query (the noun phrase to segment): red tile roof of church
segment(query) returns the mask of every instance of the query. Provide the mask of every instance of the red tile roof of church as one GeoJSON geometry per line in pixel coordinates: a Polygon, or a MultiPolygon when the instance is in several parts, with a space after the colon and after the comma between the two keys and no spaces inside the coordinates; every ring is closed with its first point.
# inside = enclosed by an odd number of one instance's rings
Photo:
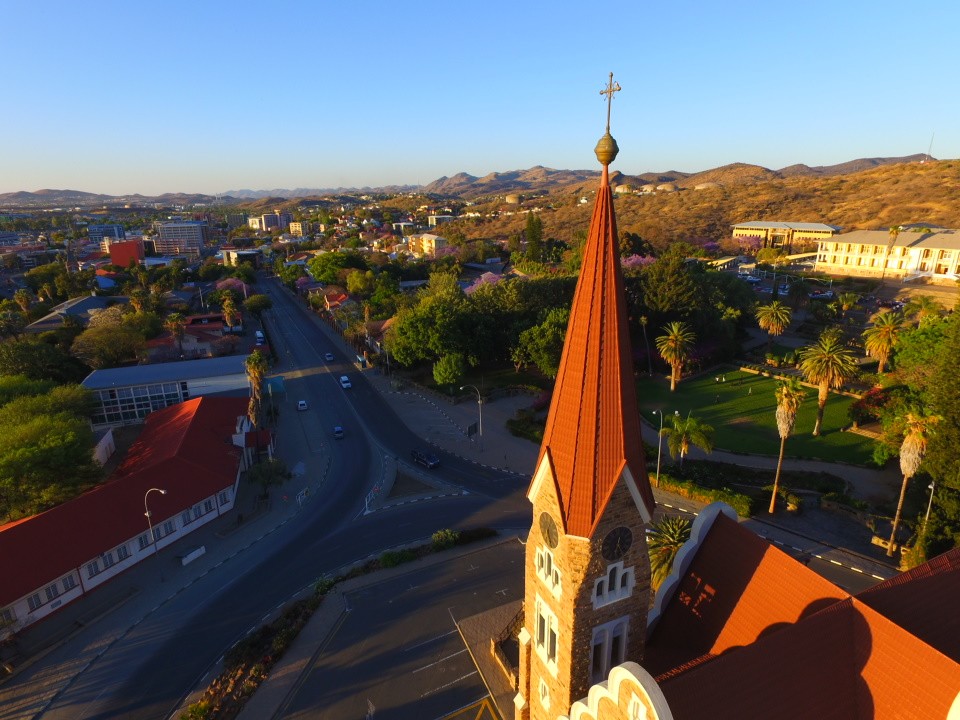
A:
{"type": "Polygon", "coordinates": [[[656,677],[705,655],[716,656],[737,647],[749,645],[765,634],[798,620],[847,597],[842,590],[785,554],[754,533],[740,526],[737,521],[721,513],[717,517],[677,589],[676,594],[653,630],[647,643],[643,666],[656,677]]]}
{"type": "Polygon", "coordinates": [[[569,534],[584,537],[590,536],[624,470],[628,469],[637,486],[648,511],[652,514],[655,504],[649,483],[641,441],[623,282],[619,260],[616,222],[607,166],[604,166],[584,253],[580,276],[572,305],[565,343],[538,463],[548,454],[554,470],[565,530],[569,534]]]}
{"type": "Polygon", "coordinates": [[[858,594],[856,598],[921,639],[955,661],[960,663],[960,554],[960,548],[955,548],[917,567],[903,573],[858,594]]]}
{"type": "Polygon", "coordinates": [[[648,640],[642,665],[657,678],[676,720],[776,717],[781,720],[852,720],[895,717],[907,719],[944,718],[960,693],[960,663],[955,655],[958,634],[955,613],[959,593],[960,550],[956,550],[852,597],[722,513],[712,525],[648,640]]]}

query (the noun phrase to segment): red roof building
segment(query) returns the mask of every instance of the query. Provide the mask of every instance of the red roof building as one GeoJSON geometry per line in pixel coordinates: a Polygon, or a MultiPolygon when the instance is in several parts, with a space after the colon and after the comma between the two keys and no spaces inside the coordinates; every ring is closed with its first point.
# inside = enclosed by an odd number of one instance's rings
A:
{"type": "Polygon", "coordinates": [[[240,473],[248,466],[249,458],[243,449],[248,426],[246,398],[199,397],[149,414],[143,431],[108,481],[81,496],[37,515],[0,526],[0,614],[19,628],[34,622],[155,552],[143,510],[147,501],[159,550],[233,508],[240,473]],[[146,497],[152,487],[166,492],[152,492],[146,497]]]}

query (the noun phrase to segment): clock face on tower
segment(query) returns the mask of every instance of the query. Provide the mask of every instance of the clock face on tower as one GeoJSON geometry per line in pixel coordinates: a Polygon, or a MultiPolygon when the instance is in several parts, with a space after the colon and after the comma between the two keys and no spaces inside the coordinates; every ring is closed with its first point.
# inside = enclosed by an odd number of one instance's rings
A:
{"type": "Polygon", "coordinates": [[[609,562],[614,562],[622,558],[632,545],[633,538],[632,533],[629,528],[621,526],[613,529],[607,535],[602,542],[601,551],[603,557],[609,562]]]}
{"type": "Polygon", "coordinates": [[[558,531],[556,523],[549,513],[543,512],[540,517],[539,522],[541,534],[549,548],[556,549],[558,542],[558,531]]]}

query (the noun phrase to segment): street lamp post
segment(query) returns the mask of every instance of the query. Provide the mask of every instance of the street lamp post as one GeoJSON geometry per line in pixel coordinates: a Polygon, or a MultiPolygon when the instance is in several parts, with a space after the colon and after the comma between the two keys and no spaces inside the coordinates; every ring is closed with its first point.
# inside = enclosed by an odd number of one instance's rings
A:
{"type": "Polygon", "coordinates": [[[658,452],[655,483],[656,487],[659,487],[659,478],[661,462],[662,444],[663,416],[662,410],[652,410],[653,414],[660,416],[660,430],[658,434],[658,452]]]}
{"type": "Polygon", "coordinates": [[[482,398],[479,389],[472,385],[460,386],[460,391],[470,388],[476,392],[477,398],[479,421],[478,427],[479,433],[479,443],[480,451],[483,452],[483,438],[482,415],[482,398]]]}
{"type": "MultiPolygon", "coordinates": [[[[152,520],[152,514],[148,507],[148,497],[151,492],[158,492],[163,495],[165,495],[167,491],[165,489],[155,488],[150,488],[145,492],[144,499],[145,515],[148,521],[148,530],[154,549],[154,553],[158,558],[158,563],[159,561],[157,541],[153,531],[152,520]]],[[[161,580],[163,580],[162,567],[161,569],[161,580]]]]}
{"type": "Polygon", "coordinates": [[[929,517],[932,507],[932,502],[934,497],[935,489],[935,481],[932,481],[928,487],[930,491],[930,495],[926,512],[924,520],[922,533],[922,537],[926,537],[925,536],[927,529],[929,517]]]}

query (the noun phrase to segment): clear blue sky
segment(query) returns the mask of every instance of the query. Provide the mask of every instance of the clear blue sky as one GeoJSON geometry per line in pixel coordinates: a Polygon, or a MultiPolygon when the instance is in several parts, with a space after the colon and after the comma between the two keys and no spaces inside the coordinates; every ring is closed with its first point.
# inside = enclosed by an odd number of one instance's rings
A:
{"type": "Polygon", "coordinates": [[[0,192],[60,188],[109,193],[216,192],[238,189],[420,184],[462,171],[477,175],[541,165],[566,169],[597,168],[592,149],[606,122],[601,91],[611,70],[623,89],[614,100],[612,130],[622,150],[613,168],[629,174],[673,169],[691,172],[740,161],[776,169],[793,163],[831,164],[861,157],[924,153],[935,131],[934,157],[960,158],[960,100],[954,32],[960,25],[960,12],[955,2],[813,1],[800,3],[762,2],[481,2],[225,2],[221,0],[56,1],[5,5],[0,118],[0,192]]]}

